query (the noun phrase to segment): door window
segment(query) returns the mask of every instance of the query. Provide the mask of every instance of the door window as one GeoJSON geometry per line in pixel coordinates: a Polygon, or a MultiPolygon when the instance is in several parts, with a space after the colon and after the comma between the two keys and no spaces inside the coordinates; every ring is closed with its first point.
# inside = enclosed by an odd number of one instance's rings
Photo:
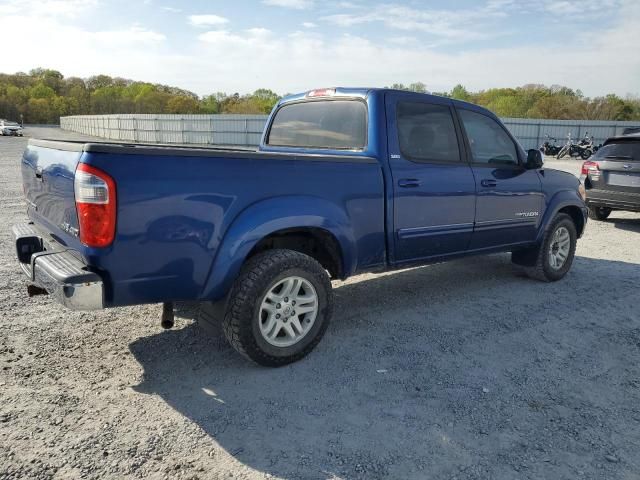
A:
{"type": "Polygon", "coordinates": [[[465,129],[474,163],[506,165],[519,165],[516,147],[513,141],[497,121],[485,115],[463,109],[458,110],[465,129]]]}
{"type": "Polygon", "coordinates": [[[397,107],[397,119],[399,143],[401,152],[405,158],[419,162],[460,162],[460,157],[455,129],[451,113],[449,107],[441,105],[413,102],[398,102],[397,107]]]}

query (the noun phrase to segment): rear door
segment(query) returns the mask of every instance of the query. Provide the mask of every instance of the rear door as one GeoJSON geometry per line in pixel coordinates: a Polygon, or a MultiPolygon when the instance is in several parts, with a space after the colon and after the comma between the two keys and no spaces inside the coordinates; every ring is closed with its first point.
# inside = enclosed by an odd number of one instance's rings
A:
{"type": "Polygon", "coordinates": [[[522,243],[533,242],[536,238],[538,227],[543,214],[544,204],[538,170],[528,170],[524,168],[524,154],[521,148],[501,124],[494,118],[481,112],[462,108],[457,109],[461,124],[466,134],[469,156],[475,178],[477,194],[474,231],[469,250],[480,250],[522,243]]]}
{"type": "Polygon", "coordinates": [[[460,132],[454,120],[452,105],[448,99],[394,92],[386,94],[386,104],[388,131],[389,159],[392,174],[394,199],[393,207],[394,245],[394,262],[398,263],[466,251],[473,229],[475,202],[475,185],[472,170],[464,158],[460,132]]]}
{"type": "Polygon", "coordinates": [[[614,207],[617,203],[622,208],[630,206],[640,207],[640,138],[625,140],[621,139],[605,145],[597,151],[592,160],[597,162],[598,168],[589,170],[590,189],[588,193],[588,198],[604,197],[614,207]]]}

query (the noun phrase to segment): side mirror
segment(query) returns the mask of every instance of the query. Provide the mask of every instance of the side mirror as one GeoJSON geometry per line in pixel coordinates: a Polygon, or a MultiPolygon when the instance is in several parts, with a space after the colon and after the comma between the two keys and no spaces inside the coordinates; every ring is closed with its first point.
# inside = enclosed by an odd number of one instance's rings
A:
{"type": "Polygon", "coordinates": [[[542,168],[543,164],[543,159],[541,151],[536,149],[528,150],[527,160],[525,166],[526,169],[538,169],[542,168]]]}

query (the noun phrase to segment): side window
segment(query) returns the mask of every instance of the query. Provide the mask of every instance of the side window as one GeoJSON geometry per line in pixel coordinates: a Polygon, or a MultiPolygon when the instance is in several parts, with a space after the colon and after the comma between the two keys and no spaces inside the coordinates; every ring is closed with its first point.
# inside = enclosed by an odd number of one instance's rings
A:
{"type": "Polygon", "coordinates": [[[401,152],[404,157],[414,161],[423,162],[460,162],[460,157],[454,124],[449,107],[440,105],[412,102],[399,102],[397,106],[397,119],[399,143],[401,152]]]}
{"type": "Polygon", "coordinates": [[[459,113],[469,142],[474,163],[517,165],[518,159],[516,147],[514,143],[501,126],[493,119],[482,114],[463,109],[459,109],[459,113]]]}

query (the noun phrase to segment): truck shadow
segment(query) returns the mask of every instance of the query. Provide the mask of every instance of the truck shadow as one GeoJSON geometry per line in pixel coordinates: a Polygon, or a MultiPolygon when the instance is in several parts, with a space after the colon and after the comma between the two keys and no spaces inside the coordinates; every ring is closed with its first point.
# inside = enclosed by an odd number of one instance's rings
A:
{"type": "MultiPolygon", "coordinates": [[[[507,255],[493,255],[374,276],[362,276],[350,282],[336,284],[336,306],[333,322],[319,347],[303,361],[278,369],[261,368],[247,361],[228,346],[221,333],[208,336],[195,322],[180,322],[185,327],[142,338],[130,344],[130,350],[145,370],[137,392],[156,395],[199,427],[236,460],[253,469],[288,479],[345,477],[350,478],[448,478],[462,467],[484,464],[482,477],[518,475],[507,461],[511,451],[522,451],[522,439],[548,435],[549,421],[561,407],[571,415],[595,415],[603,419],[626,397],[620,389],[621,382],[638,378],[640,361],[636,299],[640,265],[578,257],[566,280],[548,285],[515,275],[507,255]],[[593,378],[583,375],[583,364],[598,365],[606,354],[608,366],[621,366],[619,373],[593,378]],[[597,290],[599,302],[587,302],[597,290]]],[[[606,440],[594,447],[586,437],[569,438],[573,451],[603,456],[609,446],[606,440]]],[[[619,429],[632,439],[639,432],[621,418],[606,428],[619,429]]],[[[554,452],[528,451],[533,459],[542,456],[562,462],[562,446],[554,452]]],[[[539,459],[540,468],[552,468],[553,463],[539,459]]],[[[545,442],[569,445],[547,436],[545,442]]],[[[627,447],[621,439],[617,451],[627,447]]]]}
{"type": "MultiPolygon", "coordinates": [[[[640,217],[636,218],[612,218],[608,221],[613,222],[616,228],[628,231],[640,233],[640,217]]],[[[616,211],[612,214],[615,215],[616,211]]]]}

